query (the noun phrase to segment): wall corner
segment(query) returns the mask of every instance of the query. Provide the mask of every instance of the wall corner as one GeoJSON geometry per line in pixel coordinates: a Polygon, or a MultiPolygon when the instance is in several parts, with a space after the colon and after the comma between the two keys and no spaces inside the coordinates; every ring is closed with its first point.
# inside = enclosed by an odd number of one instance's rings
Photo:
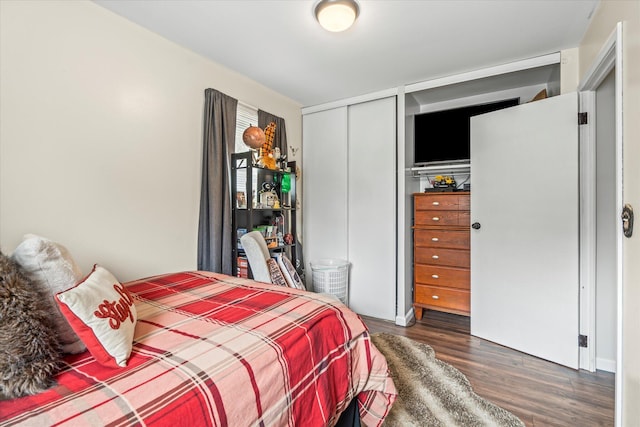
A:
{"type": "Polygon", "coordinates": [[[561,55],[560,64],[560,93],[563,94],[576,91],[579,83],[579,47],[570,49],[562,50],[560,54],[561,55]]]}

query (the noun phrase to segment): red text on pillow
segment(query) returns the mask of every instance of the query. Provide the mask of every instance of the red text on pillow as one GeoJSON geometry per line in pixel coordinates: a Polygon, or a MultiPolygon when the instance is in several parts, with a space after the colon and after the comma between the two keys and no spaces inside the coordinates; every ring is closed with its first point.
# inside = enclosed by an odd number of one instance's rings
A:
{"type": "Polygon", "coordinates": [[[115,330],[119,329],[122,322],[124,322],[128,317],[131,322],[134,322],[134,317],[130,307],[134,304],[133,299],[127,289],[123,286],[117,283],[112,286],[121,296],[120,300],[111,302],[105,299],[94,313],[95,316],[105,319],[109,318],[109,326],[115,330]]]}

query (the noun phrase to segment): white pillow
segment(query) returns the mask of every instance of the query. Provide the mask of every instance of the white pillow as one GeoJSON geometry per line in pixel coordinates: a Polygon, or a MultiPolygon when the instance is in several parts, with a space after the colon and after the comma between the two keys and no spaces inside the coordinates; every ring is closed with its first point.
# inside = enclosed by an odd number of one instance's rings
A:
{"type": "Polygon", "coordinates": [[[137,313],[134,301],[130,293],[111,273],[101,266],[95,265],[93,271],[81,282],[75,287],[56,295],[61,310],[76,332],[82,339],[94,357],[100,364],[111,367],[125,367],[132,350],[133,339],[137,317],[137,313]]]}
{"type": "Polygon", "coordinates": [[[82,273],[65,247],[48,239],[28,233],[12,254],[11,258],[20,265],[30,280],[43,292],[48,296],[48,303],[62,349],[66,353],[80,353],[87,348],[75,333],[61,312],[54,299],[54,295],[73,287],[82,277],[82,273]]]}

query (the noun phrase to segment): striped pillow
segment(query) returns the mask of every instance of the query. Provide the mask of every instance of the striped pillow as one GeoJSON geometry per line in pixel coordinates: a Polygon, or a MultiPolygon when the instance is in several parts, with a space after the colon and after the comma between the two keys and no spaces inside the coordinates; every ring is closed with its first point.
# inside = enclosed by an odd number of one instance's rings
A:
{"type": "Polygon", "coordinates": [[[277,261],[280,268],[289,287],[298,289],[302,290],[306,290],[305,286],[302,281],[295,268],[289,259],[283,254],[279,254],[277,257],[277,261]]]}
{"type": "Polygon", "coordinates": [[[276,285],[285,286],[285,288],[288,284],[276,260],[272,258],[267,259],[267,264],[271,280],[271,283],[276,285]]]}

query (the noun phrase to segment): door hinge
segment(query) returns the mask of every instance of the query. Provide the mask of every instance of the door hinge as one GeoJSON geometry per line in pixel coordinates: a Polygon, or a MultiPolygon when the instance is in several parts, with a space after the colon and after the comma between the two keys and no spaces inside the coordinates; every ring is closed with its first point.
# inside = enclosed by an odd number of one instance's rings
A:
{"type": "Polygon", "coordinates": [[[579,347],[588,347],[588,337],[585,335],[579,335],[579,347]]]}
{"type": "Polygon", "coordinates": [[[588,124],[588,113],[586,112],[579,112],[578,115],[578,123],[579,125],[583,125],[588,124]]]}

